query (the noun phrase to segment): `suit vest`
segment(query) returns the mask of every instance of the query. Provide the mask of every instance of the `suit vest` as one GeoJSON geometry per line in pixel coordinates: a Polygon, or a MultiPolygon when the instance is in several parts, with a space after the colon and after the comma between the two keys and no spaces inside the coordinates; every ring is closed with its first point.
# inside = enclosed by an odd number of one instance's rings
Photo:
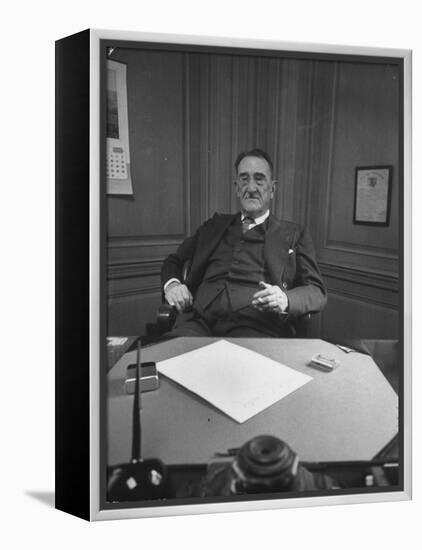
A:
{"type": "Polygon", "coordinates": [[[264,247],[267,222],[254,227],[243,234],[240,219],[236,219],[225,232],[220,242],[210,257],[202,282],[197,291],[196,298],[201,307],[205,309],[220,293],[223,289],[227,290],[232,309],[236,311],[251,304],[253,294],[259,290],[258,282],[266,279],[266,272],[264,262],[264,247]]]}

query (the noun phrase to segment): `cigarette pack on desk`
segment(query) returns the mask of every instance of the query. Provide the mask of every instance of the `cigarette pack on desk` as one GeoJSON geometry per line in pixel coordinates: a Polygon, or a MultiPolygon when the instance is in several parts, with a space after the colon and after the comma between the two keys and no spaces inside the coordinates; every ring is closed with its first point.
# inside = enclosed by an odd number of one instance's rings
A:
{"type": "Polygon", "coordinates": [[[338,367],[340,363],[337,359],[327,358],[320,354],[315,355],[307,365],[312,367],[317,368],[326,372],[331,372],[338,367]]]}

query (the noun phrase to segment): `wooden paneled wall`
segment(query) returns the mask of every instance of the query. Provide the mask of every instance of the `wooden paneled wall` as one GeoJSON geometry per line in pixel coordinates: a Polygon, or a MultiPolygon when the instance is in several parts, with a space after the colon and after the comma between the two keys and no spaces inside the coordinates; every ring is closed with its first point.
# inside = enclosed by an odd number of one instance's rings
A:
{"type": "Polygon", "coordinates": [[[108,329],[110,334],[136,334],[144,332],[146,323],[152,321],[161,298],[159,272],[162,260],[188,235],[215,212],[236,212],[237,204],[234,189],[234,160],[239,152],[255,147],[266,149],[274,159],[275,175],[279,182],[273,209],[276,216],[308,224],[314,237],[320,264],[330,292],[329,305],[314,325],[318,333],[333,338],[345,330],[353,337],[394,337],[397,331],[398,261],[398,172],[394,169],[391,224],[386,228],[371,228],[353,225],[352,218],[355,165],[390,164],[397,169],[398,101],[397,76],[395,67],[245,56],[130,50],[118,49],[113,58],[127,63],[129,124],[134,197],[108,197],[108,276],[109,308],[108,329]]]}
{"type": "Polygon", "coordinates": [[[335,339],[345,334],[352,337],[375,338],[398,338],[398,262],[399,254],[398,207],[399,101],[397,68],[388,65],[318,62],[314,68],[310,180],[309,185],[313,205],[308,212],[308,221],[313,234],[319,263],[329,291],[329,304],[319,319],[322,336],[335,339]],[[393,165],[393,171],[390,225],[386,227],[355,225],[353,221],[354,182],[356,166],[371,166],[375,165],[393,165]]]}
{"type": "Polygon", "coordinates": [[[112,56],[115,60],[127,63],[127,77],[130,153],[134,195],[129,197],[117,196],[108,196],[107,228],[108,254],[108,295],[109,299],[108,334],[142,334],[145,329],[145,323],[153,318],[161,297],[159,274],[163,258],[172,251],[190,232],[189,123],[188,66],[186,54],[181,53],[118,49],[112,56]]]}

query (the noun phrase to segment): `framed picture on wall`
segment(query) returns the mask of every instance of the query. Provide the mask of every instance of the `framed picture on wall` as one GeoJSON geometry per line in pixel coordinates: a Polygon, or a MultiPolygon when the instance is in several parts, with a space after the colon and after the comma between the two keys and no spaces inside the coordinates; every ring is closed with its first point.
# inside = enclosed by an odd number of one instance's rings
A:
{"type": "Polygon", "coordinates": [[[353,220],[355,224],[378,225],[388,226],[390,214],[391,184],[391,178],[392,166],[375,166],[373,167],[360,167],[356,168],[355,184],[354,211],[354,215],[353,220]]]}
{"type": "Polygon", "coordinates": [[[56,42],[57,170],[56,507],[90,520],[409,499],[411,492],[410,420],[411,414],[409,249],[410,227],[410,95],[411,55],[409,51],[174,36],[90,29],[56,42]]]}

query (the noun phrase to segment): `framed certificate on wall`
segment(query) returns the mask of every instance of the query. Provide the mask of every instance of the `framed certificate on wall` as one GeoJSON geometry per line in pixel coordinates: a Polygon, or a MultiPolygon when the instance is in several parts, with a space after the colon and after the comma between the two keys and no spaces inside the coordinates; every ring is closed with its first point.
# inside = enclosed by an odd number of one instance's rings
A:
{"type": "Polygon", "coordinates": [[[388,226],[390,213],[391,185],[391,178],[392,166],[380,166],[378,167],[360,167],[356,169],[355,192],[354,215],[354,224],[371,224],[388,226]]]}

